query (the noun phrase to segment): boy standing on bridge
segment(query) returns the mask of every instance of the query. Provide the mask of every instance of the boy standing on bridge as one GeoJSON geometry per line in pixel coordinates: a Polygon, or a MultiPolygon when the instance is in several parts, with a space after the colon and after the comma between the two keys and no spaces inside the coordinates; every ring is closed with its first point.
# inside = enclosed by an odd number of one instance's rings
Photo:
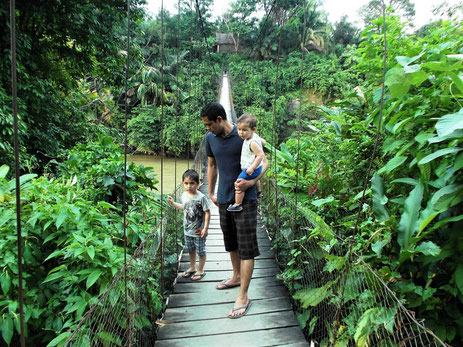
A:
{"type": "MultiPolygon", "coordinates": [[[[262,171],[262,164],[264,156],[262,139],[255,133],[257,121],[253,114],[242,114],[237,121],[238,134],[243,140],[240,162],[242,171],[239,175],[237,179],[251,180],[259,176],[262,171]]],[[[231,205],[227,208],[227,211],[234,212],[239,212],[243,210],[242,203],[245,192],[237,191],[235,193],[235,203],[231,205]]]]}
{"type": "Polygon", "coordinates": [[[213,203],[219,207],[220,223],[224,238],[225,249],[229,252],[233,270],[232,277],[219,283],[216,288],[220,290],[240,286],[240,291],[232,309],[228,315],[231,319],[245,316],[252,302],[248,297],[248,291],[254,267],[254,258],[259,255],[256,232],[257,226],[257,200],[255,184],[267,169],[268,163],[265,155],[263,159],[262,173],[253,180],[235,179],[241,171],[240,160],[243,140],[238,136],[237,126],[229,122],[226,117],[226,113],[222,105],[216,102],[211,102],[202,110],[200,115],[204,124],[209,132],[206,136],[206,153],[208,157],[208,169],[207,174],[209,195],[213,203]],[[227,211],[228,206],[235,201],[235,187],[238,192],[244,192],[243,207],[243,212],[237,213],[227,211]],[[217,195],[214,195],[218,175],[220,178],[217,195]]]}
{"type": "Polygon", "coordinates": [[[181,198],[182,204],[175,202],[171,196],[168,197],[168,202],[176,208],[184,211],[184,220],[183,220],[185,244],[185,250],[189,252],[190,268],[183,273],[182,277],[187,278],[191,277],[191,281],[197,281],[203,278],[206,274],[204,270],[206,259],[206,252],[205,243],[210,221],[210,208],[206,196],[197,190],[200,183],[199,174],[193,170],[188,170],[183,173],[182,180],[185,191],[181,198]],[[196,252],[199,256],[199,264],[198,269],[196,269],[196,252]]]}

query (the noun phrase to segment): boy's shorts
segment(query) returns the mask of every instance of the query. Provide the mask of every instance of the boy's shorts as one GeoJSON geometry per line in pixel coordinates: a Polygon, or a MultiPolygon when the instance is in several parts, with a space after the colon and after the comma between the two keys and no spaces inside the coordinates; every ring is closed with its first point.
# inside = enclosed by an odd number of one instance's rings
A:
{"type": "Polygon", "coordinates": [[[184,234],[185,242],[184,248],[185,252],[191,253],[196,251],[199,256],[205,256],[206,254],[206,238],[197,237],[193,237],[185,235],[184,234]]]}
{"type": "Polygon", "coordinates": [[[259,176],[262,170],[262,166],[254,170],[253,174],[252,175],[248,175],[246,172],[246,168],[245,170],[244,168],[240,174],[237,179],[242,178],[246,180],[250,180],[255,178],[259,176]]]}
{"type": "Polygon", "coordinates": [[[220,225],[224,236],[224,242],[226,251],[230,252],[238,250],[238,252],[240,259],[252,259],[260,255],[258,247],[256,231],[257,225],[257,200],[244,200],[242,204],[243,210],[239,212],[231,212],[227,211],[228,204],[219,204],[220,225]]]}

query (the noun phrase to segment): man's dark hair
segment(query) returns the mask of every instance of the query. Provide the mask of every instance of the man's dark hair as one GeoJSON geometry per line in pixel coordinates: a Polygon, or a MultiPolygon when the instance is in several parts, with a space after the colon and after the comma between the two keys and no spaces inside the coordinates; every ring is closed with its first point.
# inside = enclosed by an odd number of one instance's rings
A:
{"type": "Polygon", "coordinates": [[[201,118],[207,117],[208,120],[216,122],[217,121],[217,117],[220,116],[223,120],[227,120],[226,112],[224,108],[220,103],[216,102],[211,102],[208,104],[202,109],[200,114],[201,118]]]}
{"type": "Polygon", "coordinates": [[[189,169],[185,171],[182,176],[182,180],[183,182],[185,178],[189,178],[193,180],[197,183],[201,182],[200,181],[199,175],[195,170],[189,169]]]}

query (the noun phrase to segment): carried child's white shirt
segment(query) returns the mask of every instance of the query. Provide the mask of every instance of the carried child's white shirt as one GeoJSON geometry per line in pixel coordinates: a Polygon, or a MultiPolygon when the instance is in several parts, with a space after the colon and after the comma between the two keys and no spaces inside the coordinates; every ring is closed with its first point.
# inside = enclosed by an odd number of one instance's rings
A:
{"type": "MultiPolygon", "coordinates": [[[[253,133],[252,137],[250,139],[246,140],[243,141],[242,149],[241,154],[241,162],[240,160],[242,170],[250,167],[254,161],[256,156],[252,151],[250,147],[252,142],[254,142],[262,149],[263,149],[261,139],[256,133],[253,133]]],[[[262,161],[261,161],[257,168],[262,166],[262,161]]]]}

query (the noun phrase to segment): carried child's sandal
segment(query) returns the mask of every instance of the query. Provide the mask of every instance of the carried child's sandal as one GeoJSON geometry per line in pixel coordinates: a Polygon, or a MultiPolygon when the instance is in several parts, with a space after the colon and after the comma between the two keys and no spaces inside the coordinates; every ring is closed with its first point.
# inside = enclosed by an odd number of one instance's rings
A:
{"type": "Polygon", "coordinates": [[[227,211],[232,212],[239,212],[243,210],[242,205],[240,204],[236,205],[230,205],[227,209],[227,211]]]}

